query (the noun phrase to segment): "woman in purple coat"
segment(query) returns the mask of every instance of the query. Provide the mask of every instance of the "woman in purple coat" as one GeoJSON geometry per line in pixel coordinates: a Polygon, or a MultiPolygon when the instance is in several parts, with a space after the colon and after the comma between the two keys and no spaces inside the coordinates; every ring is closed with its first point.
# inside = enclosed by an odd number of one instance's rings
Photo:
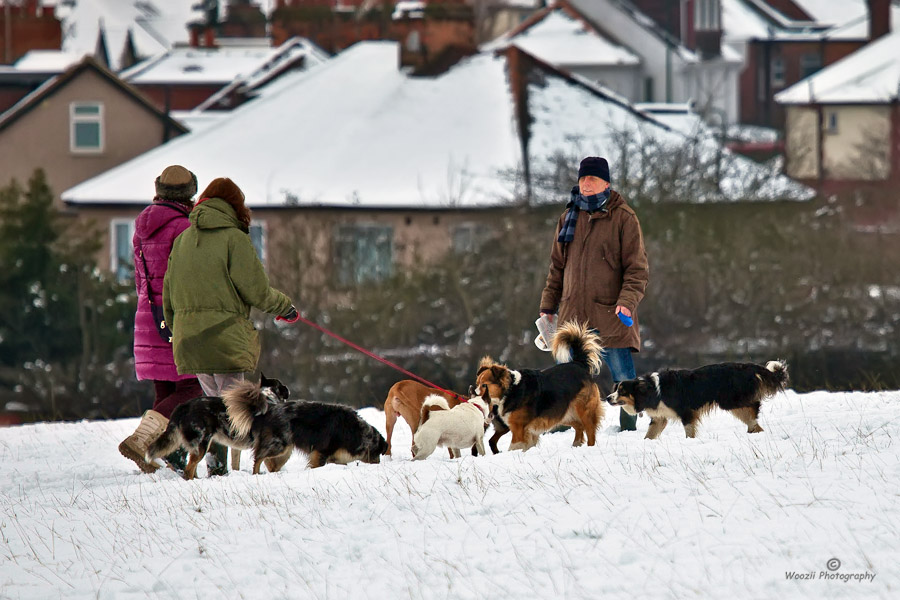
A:
{"type": "MultiPolygon", "coordinates": [[[[148,446],[164,431],[173,410],[179,405],[204,393],[195,375],[179,375],[174,362],[172,344],[161,337],[158,326],[151,310],[151,298],[154,305],[162,307],[163,282],[171,249],[175,238],[190,226],[188,216],[193,207],[193,197],[197,191],[197,180],[194,174],[182,166],[174,165],[166,168],[155,181],[156,193],[153,203],[142,211],[135,221],[134,248],[135,282],[138,297],[134,336],[135,369],[138,380],[153,380],[155,391],[154,407],[144,414],[135,432],[123,441],[118,447],[121,454],[136,463],[143,472],[154,472],[159,466],[145,462],[144,457],[148,446]]],[[[184,468],[174,457],[171,466],[184,468]]]]}

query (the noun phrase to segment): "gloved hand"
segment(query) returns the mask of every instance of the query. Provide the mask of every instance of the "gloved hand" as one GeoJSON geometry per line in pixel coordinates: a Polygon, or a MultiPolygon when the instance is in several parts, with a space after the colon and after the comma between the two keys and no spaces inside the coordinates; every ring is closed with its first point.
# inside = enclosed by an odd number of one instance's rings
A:
{"type": "Polygon", "coordinates": [[[277,320],[283,321],[289,323],[294,323],[299,320],[300,316],[296,308],[292,304],[287,313],[281,316],[276,317],[276,321],[277,320]]]}

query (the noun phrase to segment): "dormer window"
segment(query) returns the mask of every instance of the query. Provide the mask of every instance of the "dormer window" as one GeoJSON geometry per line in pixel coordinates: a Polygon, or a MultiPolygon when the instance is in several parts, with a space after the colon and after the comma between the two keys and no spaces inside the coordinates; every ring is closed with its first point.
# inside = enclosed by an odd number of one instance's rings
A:
{"type": "Polygon", "coordinates": [[[720,15],[721,15],[720,6],[720,0],[695,0],[695,31],[716,31],[721,30],[720,15]]]}

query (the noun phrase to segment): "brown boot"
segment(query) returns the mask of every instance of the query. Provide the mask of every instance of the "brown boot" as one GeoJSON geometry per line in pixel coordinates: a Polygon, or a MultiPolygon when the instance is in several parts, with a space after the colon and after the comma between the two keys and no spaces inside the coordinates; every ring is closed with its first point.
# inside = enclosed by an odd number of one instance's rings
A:
{"type": "Polygon", "coordinates": [[[155,464],[146,462],[145,455],[149,445],[165,431],[168,421],[163,415],[153,410],[148,410],[143,416],[136,430],[118,446],[119,452],[125,457],[135,462],[139,469],[146,474],[156,471],[159,467],[155,464]]]}

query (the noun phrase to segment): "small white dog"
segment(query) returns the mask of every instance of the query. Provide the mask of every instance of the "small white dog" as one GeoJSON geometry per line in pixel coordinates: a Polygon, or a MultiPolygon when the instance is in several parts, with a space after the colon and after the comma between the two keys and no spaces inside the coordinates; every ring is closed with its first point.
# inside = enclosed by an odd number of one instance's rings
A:
{"type": "Polygon", "coordinates": [[[437,395],[429,395],[424,400],[420,417],[420,423],[414,436],[413,453],[413,460],[423,460],[432,454],[438,445],[448,447],[453,457],[461,457],[460,448],[469,448],[474,444],[480,456],[484,456],[485,452],[483,439],[485,430],[490,421],[490,400],[473,394],[470,388],[470,399],[450,409],[445,398],[437,395]]]}

